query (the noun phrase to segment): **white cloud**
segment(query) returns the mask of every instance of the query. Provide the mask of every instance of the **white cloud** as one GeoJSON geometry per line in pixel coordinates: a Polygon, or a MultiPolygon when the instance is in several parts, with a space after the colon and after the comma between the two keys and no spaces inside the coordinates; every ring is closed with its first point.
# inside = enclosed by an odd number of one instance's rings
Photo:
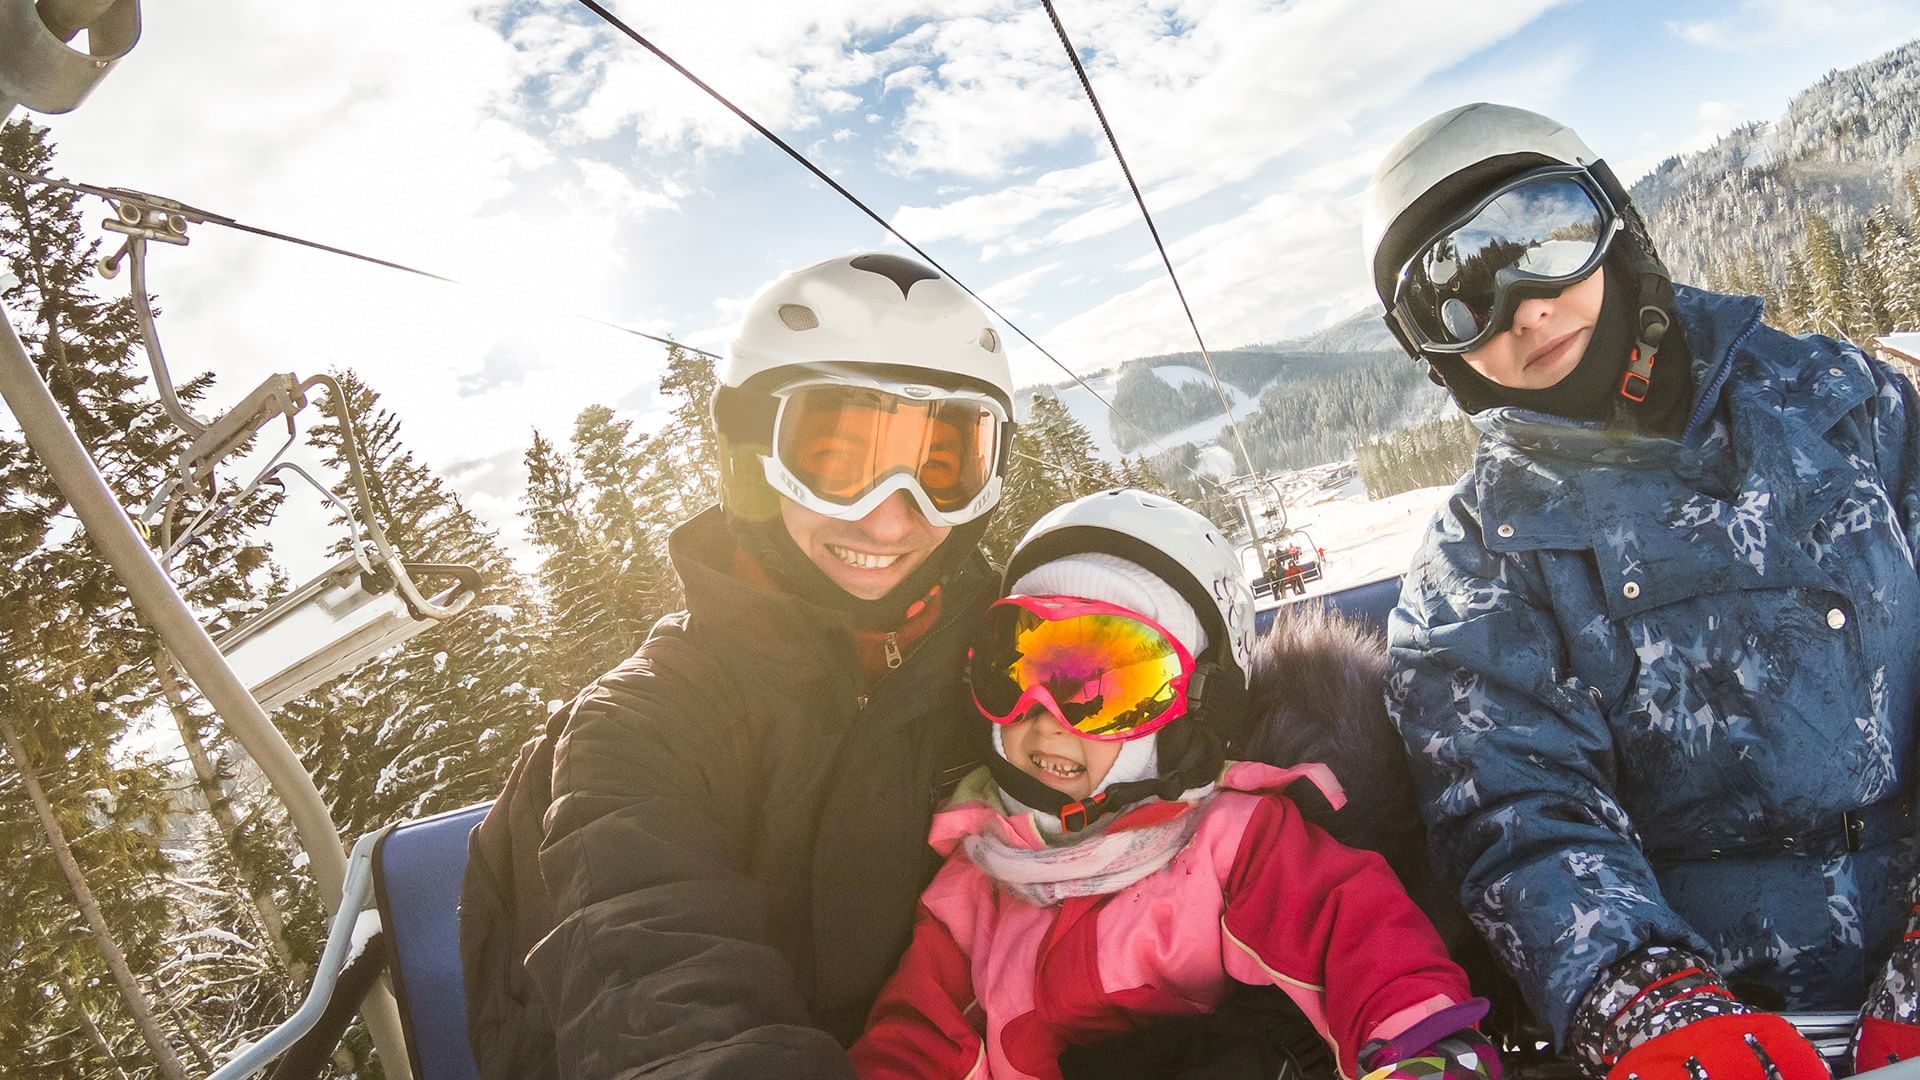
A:
{"type": "Polygon", "coordinates": [[[1881,0],[1741,0],[1735,12],[1718,18],[1668,22],[1668,30],[1693,45],[1742,53],[1822,39],[1844,39],[1893,43],[1911,38],[1916,30],[1912,6],[1881,0]]]}
{"type": "MultiPolygon", "coordinates": [[[[1169,250],[1209,346],[1218,348],[1303,334],[1350,312],[1369,300],[1357,267],[1358,212],[1350,196],[1282,193],[1266,197],[1242,213],[1175,242],[1169,250]]],[[[1074,370],[1089,371],[1109,367],[1132,356],[1194,349],[1195,339],[1164,272],[1154,272],[1141,283],[1047,329],[1039,338],[1074,370]]],[[[1021,369],[1023,379],[1052,382],[1058,372],[1042,359],[1021,369]]],[[[1141,269],[1158,271],[1158,257],[1150,254],[1137,261],[1141,269]]]]}
{"type": "Polygon", "coordinates": [[[1020,231],[1038,219],[1054,211],[1078,207],[1088,193],[1117,189],[1121,181],[1111,164],[1097,161],[1090,164],[1047,172],[1031,182],[980,195],[971,195],[935,207],[901,206],[890,219],[897,228],[923,245],[957,237],[979,244],[1020,231]]]}
{"type": "Polygon", "coordinates": [[[982,297],[1000,309],[1011,314],[1016,311],[1012,306],[1029,294],[1037,284],[1048,281],[1058,282],[1059,272],[1065,264],[1060,261],[1053,261],[1021,272],[999,281],[981,291],[982,297]]]}
{"type": "MultiPolygon", "coordinates": [[[[1255,0],[1188,1],[1149,11],[1127,0],[1100,0],[1076,8],[1068,29],[1083,52],[1090,50],[1089,75],[1155,214],[1201,199],[1253,175],[1318,137],[1351,137],[1353,123],[1373,109],[1402,101],[1414,86],[1520,27],[1554,0],[1438,7],[1416,0],[1305,0],[1280,7],[1255,0]]],[[[935,77],[915,80],[889,161],[907,170],[937,170],[983,180],[1004,176],[1020,156],[1039,146],[1073,142],[1088,163],[1001,190],[941,206],[914,208],[914,221],[965,221],[937,226],[941,236],[962,237],[995,251],[1035,250],[1034,220],[1055,211],[1075,214],[1044,237],[1052,245],[1087,240],[1123,227],[1137,214],[1130,202],[1111,199],[1108,184],[1061,185],[1053,174],[1120,176],[1103,139],[1093,138],[1092,112],[1043,17],[1024,4],[1003,16],[948,21],[894,48],[913,50],[935,77]],[[1022,212],[979,214],[1014,206],[1022,212]]],[[[1522,65],[1535,95],[1565,80],[1572,49],[1522,65]]]]}

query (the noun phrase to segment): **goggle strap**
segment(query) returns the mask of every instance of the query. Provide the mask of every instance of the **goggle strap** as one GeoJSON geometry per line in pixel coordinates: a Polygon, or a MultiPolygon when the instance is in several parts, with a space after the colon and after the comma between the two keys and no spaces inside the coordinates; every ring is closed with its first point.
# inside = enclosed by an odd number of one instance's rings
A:
{"type": "Polygon", "coordinates": [[[1197,663],[1188,682],[1186,693],[1188,714],[1197,714],[1202,707],[1205,699],[1205,685],[1214,666],[1210,663],[1197,663]]]}

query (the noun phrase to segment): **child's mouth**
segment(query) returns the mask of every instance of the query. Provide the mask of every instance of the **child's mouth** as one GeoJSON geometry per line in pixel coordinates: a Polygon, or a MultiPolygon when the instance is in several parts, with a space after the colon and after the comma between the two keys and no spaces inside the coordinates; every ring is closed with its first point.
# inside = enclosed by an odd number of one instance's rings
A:
{"type": "Polygon", "coordinates": [[[1075,779],[1086,772],[1085,765],[1057,756],[1035,752],[1029,752],[1029,762],[1042,771],[1054,777],[1065,780],[1075,779]]]}

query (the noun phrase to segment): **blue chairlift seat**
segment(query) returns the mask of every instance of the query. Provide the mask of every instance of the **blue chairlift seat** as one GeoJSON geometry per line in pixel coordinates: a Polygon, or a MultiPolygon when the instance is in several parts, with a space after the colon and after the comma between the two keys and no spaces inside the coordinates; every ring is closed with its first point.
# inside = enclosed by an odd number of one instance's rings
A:
{"type": "Polygon", "coordinates": [[[491,805],[481,804],[397,825],[377,843],[373,855],[375,896],[388,943],[391,982],[401,1010],[413,1075],[419,1080],[477,1080],[478,1072],[469,1044],[463,976],[459,950],[457,909],[467,860],[469,835],[491,805]]]}
{"type": "MultiPolygon", "coordinates": [[[[1350,587],[1334,592],[1313,595],[1291,602],[1299,604],[1318,604],[1356,619],[1368,628],[1385,633],[1388,616],[1397,603],[1401,586],[1401,577],[1394,576],[1350,587]]],[[[1279,612],[1286,604],[1259,611],[1256,616],[1256,627],[1261,633],[1269,629],[1279,612]]]]}

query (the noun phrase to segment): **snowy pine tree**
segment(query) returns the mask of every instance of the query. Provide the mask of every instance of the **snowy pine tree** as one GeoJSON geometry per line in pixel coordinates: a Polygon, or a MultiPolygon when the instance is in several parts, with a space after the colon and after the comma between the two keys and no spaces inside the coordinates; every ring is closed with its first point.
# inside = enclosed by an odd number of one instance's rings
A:
{"type": "MultiPolygon", "coordinates": [[[[0,1020],[0,1075],[151,1075],[169,1057],[203,1061],[198,985],[165,981],[165,969],[182,955],[181,938],[200,929],[195,908],[169,887],[182,864],[163,836],[183,804],[170,764],[130,750],[155,699],[154,637],[135,617],[124,589],[78,528],[51,478],[16,437],[0,433],[0,698],[18,741],[0,775],[0,830],[14,859],[0,885],[8,982],[23,989],[0,1020]],[[71,872],[56,873],[56,843],[28,788],[38,788],[72,855],[71,872]],[[109,978],[109,956],[123,954],[131,979],[109,978]],[[83,918],[78,905],[83,891],[99,909],[99,919],[83,918]],[[165,1031],[156,1046],[141,1011],[165,1031]]],[[[98,244],[87,238],[74,192],[0,179],[0,261],[20,279],[2,295],[36,367],[122,505],[142,506],[159,490],[186,438],[146,393],[137,319],[130,300],[105,301],[92,291],[98,244]]],[[[248,535],[273,506],[268,497],[234,509],[182,546],[171,563],[189,601],[207,618],[225,619],[257,606],[269,579],[265,550],[248,535]]],[[[53,151],[44,130],[20,121],[0,129],[0,165],[26,174],[51,171],[53,151]]],[[[208,378],[183,379],[179,394],[189,405],[206,393],[208,378]]],[[[189,499],[173,520],[184,523],[203,506],[189,499]]]]}
{"type": "Polygon", "coordinates": [[[1015,543],[1042,514],[1071,499],[1117,485],[1121,479],[1111,464],[1100,457],[1090,434],[1056,398],[1038,396],[1032,401],[1028,421],[1016,428],[1003,496],[982,543],[994,561],[1004,563],[1015,543]]]}
{"type": "MultiPolygon", "coordinates": [[[[542,719],[542,692],[533,678],[532,607],[525,583],[496,539],[428,467],[404,446],[399,418],[379,405],[377,394],[350,371],[338,374],[367,479],[373,509],[394,546],[410,560],[471,565],[485,582],[475,606],[282,710],[281,722],[334,810],[335,821],[349,837],[395,821],[487,799],[496,794],[517,749],[542,719]]],[[[344,439],[339,423],[331,419],[312,428],[309,439],[331,465],[344,469],[344,439]]],[[[357,498],[344,480],[336,489],[344,500],[357,498]]],[[[437,582],[420,583],[429,593],[437,582]]]]}

